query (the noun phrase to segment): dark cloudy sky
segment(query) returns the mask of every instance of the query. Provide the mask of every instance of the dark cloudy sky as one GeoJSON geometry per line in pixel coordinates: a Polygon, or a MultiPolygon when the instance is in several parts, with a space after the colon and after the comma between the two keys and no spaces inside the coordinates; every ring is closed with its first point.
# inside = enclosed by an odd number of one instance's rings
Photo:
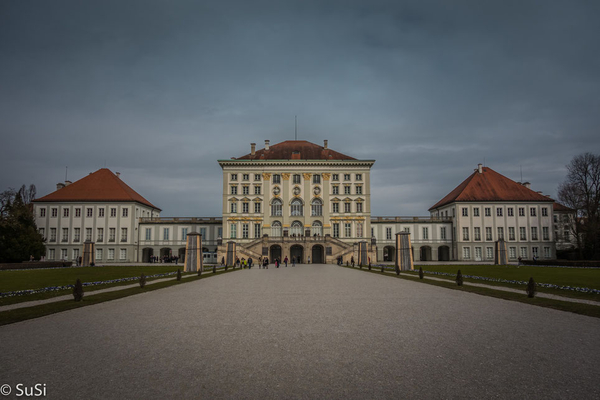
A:
{"type": "Polygon", "coordinates": [[[427,215],[427,209],[465,179],[480,162],[515,180],[520,180],[520,167],[533,188],[554,196],[572,157],[585,151],[600,152],[600,1],[444,1],[326,1],[208,1],[196,0],[160,1],[0,0],[0,190],[35,183],[40,197],[53,191],[57,182],[64,180],[66,165],[70,181],[78,179],[106,165],[143,196],[163,209],[163,216],[221,216],[222,172],[216,160],[248,154],[251,141],[263,147],[265,138],[274,143],[294,138],[294,115],[298,115],[299,138],[319,144],[327,138],[331,148],[358,158],[377,160],[372,172],[372,215],[427,215]]]}

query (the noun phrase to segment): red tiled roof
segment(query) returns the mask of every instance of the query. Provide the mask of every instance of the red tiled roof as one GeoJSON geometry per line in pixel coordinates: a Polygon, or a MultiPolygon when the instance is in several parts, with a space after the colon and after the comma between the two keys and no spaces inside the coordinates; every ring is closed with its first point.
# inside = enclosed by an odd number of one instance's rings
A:
{"type": "Polygon", "coordinates": [[[565,212],[574,212],[576,211],[572,209],[559,203],[555,201],[553,204],[553,209],[554,211],[565,212]]]}
{"type": "Polygon", "coordinates": [[[135,201],[153,208],[160,210],[126,184],[109,169],[103,168],[73,183],[34,201],[37,202],[66,202],[73,201],[96,202],[130,202],[135,201]]]}
{"type": "Polygon", "coordinates": [[[482,167],[482,173],[476,171],[446,196],[428,210],[435,209],[453,202],[492,201],[508,201],[531,202],[551,202],[555,201],[548,197],[534,191],[496,172],[488,167],[482,167]]]}
{"type": "Polygon", "coordinates": [[[238,158],[236,160],[287,160],[291,159],[312,160],[356,160],[356,159],[338,152],[310,142],[302,140],[290,140],[275,144],[269,147],[269,150],[261,149],[256,151],[254,157],[250,153],[238,158]]]}

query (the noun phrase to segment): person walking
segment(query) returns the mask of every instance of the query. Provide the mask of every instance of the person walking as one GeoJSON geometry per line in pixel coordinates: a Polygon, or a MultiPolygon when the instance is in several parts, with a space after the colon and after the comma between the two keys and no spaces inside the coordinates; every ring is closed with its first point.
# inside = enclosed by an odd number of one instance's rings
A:
{"type": "Polygon", "coordinates": [[[237,256],[236,259],[235,263],[238,268],[240,267],[240,260],[237,256]]]}
{"type": "Polygon", "coordinates": [[[287,255],[284,259],[285,267],[289,266],[288,265],[288,259],[287,255]]]}
{"type": "Polygon", "coordinates": [[[296,259],[294,255],[292,258],[292,267],[295,267],[296,261],[296,259]]]}
{"type": "Polygon", "coordinates": [[[351,264],[353,268],[355,265],[354,257],[352,255],[351,260],[351,264]]]}
{"type": "Polygon", "coordinates": [[[310,256],[308,256],[307,261],[308,264],[310,264],[310,256]]]}
{"type": "Polygon", "coordinates": [[[265,257],[263,260],[263,269],[268,269],[269,260],[268,257],[265,257]]]}
{"type": "Polygon", "coordinates": [[[250,256],[248,259],[248,265],[249,269],[251,269],[253,261],[253,260],[250,256]]]}

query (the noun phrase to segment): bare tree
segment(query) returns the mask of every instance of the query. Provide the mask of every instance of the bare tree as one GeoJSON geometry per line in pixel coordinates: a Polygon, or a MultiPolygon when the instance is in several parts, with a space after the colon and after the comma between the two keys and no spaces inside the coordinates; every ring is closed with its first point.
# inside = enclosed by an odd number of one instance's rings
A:
{"type": "Polygon", "coordinates": [[[585,153],[575,157],[567,167],[568,173],[564,182],[559,186],[558,195],[560,202],[576,211],[575,228],[578,246],[582,255],[587,258],[600,259],[600,160],[600,156],[589,153],[585,153]]]}

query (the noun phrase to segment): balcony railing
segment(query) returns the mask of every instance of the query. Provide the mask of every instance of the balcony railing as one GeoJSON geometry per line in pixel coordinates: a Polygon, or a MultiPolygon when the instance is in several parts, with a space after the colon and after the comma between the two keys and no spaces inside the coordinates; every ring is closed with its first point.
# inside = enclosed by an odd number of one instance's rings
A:
{"type": "Polygon", "coordinates": [[[222,223],[222,217],[141,217],[139,220],[140,223],[222,223]]]}

